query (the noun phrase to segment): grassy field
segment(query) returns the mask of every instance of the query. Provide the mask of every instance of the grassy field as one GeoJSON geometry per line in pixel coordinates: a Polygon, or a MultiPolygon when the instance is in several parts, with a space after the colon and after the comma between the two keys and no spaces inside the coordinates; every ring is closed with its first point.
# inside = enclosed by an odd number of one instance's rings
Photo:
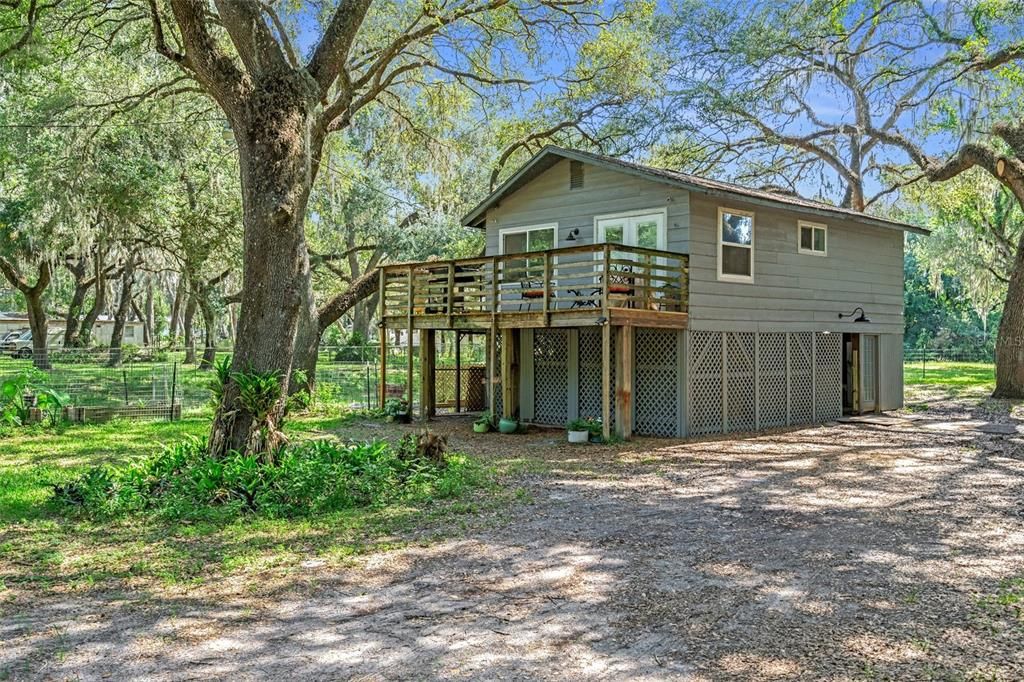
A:
{"type": "MultiPolygon", "coordinates": [[[[39,427],[20,429],[0,438],[0,573],[0,603],[44,592],[148,585],[189,586],[240,574],[259,576],[258,580],[243,581],[253,589],[268,588],[301,570],[301,563],[312,558],[341,565],[360,553],[394,544],[393,534],[412,528],[429,529],[435,520],[456,518],[490,499],[483,492],[470,498],[335,513],[312,519],[272,519],[253,516],[185,522],[165,520],[151,515],[130,516],[101,522],[70,515],[52,500],[52,485],[72,479],[90,465],[121,462],[157,451],[161,444],[206,434],[209,422],[206,416],[174,422],[112,422],[107,424],[68,426],[57,432],[39,427]]],[[[334,415],[300,417],[290,421],[286,431],[292,441],[332,437],[354,418],[334,415]]]]}
{"type": "Polygon", "coordinates": [[[966,389],[979,389],[992,390],[994,386],[994,365],[990,363],[952,362],[937,362],[931,361],[923,365],[919,363],[907,363],[904,367],[904,383],[908,386],[919,386],[923,385],[946,386],[953,392],[966,389]]]}
{"type": "MultiPolygon", "coordinates": [[[[502,495],[491,491],[460,500],[331,514],[320,518],[276,520],[252,517],[196,522],[173,522],[150,516],[125,517],[102,523],[67,515],[52,502],[52,485],[73,479],[89,466],[102,463],[113,464],[156,452],[163,443],[173,443],[187,436],[204,436],[208,428],[208,411],[177,422],[116,421],[107,424],[68,426],[58,431],[37,427],[20,429],[0,438],[0,602],[46,590],[73,590],[116,585],[193,585],[240,574],[260,577],[245,583],[255,587],[301,574],[303,562],[313,557],[331,563],[345,564],[354,555],[395,543],[394,534],[414,528],[437,533],[443,519],[458,518],[502,503],[502,495]]],[[[929,363],[922,378],[920,365],[905,366],[907,388],[943,388],[954,394],[971,391],[981,394],[993,387],[993,367],[982,363],[929,363]]],[[[293,441],[351,433],[383,435],[394,432],[372,422],[353,427],[351,418],[336,404],[319,415],[300,416],[289,421],[287,431],[293,441]]],[[[354,394],[365,389],[354,379],[347,390],[354,394]]]]}

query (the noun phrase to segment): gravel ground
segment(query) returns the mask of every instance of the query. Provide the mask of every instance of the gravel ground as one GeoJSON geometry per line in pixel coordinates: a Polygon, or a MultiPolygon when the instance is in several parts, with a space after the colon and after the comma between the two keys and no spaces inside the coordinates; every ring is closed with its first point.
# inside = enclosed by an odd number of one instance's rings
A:
{"type": "Polygon", "coordinates": [[[436,427],[449,433],[453,446],[498,461],[532,459],[507,481],[528,491],[503,523],[437,543],[366,556],[348,571],[308,568],[316,580],[270,597],[210,592],[95,594],[43,601],[0,624],[0,675],[20,679],[338,679],[991,679],[1024,680],[1024,617],[1011,598],[999,599],[1002,580],[1024,577],[1024,441],[1006,403],[942,400],[936,394],[925,411],[765,435],[698,442],[643,440],[617,446],[564,446],[557,431],[511,437],[471,434],[467,420],[441,420],[436,427]]]}

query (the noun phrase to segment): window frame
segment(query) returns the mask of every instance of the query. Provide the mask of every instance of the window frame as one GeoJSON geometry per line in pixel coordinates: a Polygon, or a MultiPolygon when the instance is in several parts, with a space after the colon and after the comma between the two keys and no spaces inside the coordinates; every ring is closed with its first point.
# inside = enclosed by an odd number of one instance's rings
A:
{"type": "Polygon", "coordinates": [[[755,278],[756,227],[756,214],[752,211],[719,206],[717,212],[716,230],[717,280],[722,281],[741,283],[753,283],[755,278]],[[744,216],[751,218],[751,236],[749,245],[737,244],[729,242],[724,242],[722,233],[723,217],[725,213],[744,216]],[[750,275],[738,275],[723,272],[723,245],[739,248],[747,248],[750,252],[750,275]]]}
{"type": "MultiPolygon", "coordinates": [[[[558,223],[544,223],[534,225],[502,228],[498,230],[498,255],[511,255],[505,253],[504,241],[504,237],[508,234],[528,233],[532,231],[537,231],[546,229],[550,229],[554,231],[552,249],[558,249],[558,233],[559,227],[558,223]]],[[[526,253],[532,253],[527,251],[526,253]]]]}
{"type": "Polygon", "coordinates": [[[805,255],[809,255],[823,257],[827,257],[828,253],[828,225],[804,220],[797,221],[797,239],[798,253],[805,255]],[[802,247],[802,229],[807,228],[812,229],[812,249],[806,249],[802,247]],[[813,248],[814,242],[814,231],[820,229],[824,235],[824,250],[820,251],[813,248]]]}
{"type": "MultiPolygon", "coordinates": [[[[505,253],[504,239],[506,234],[516,234],[549,229],[553,231],[553,244],[552,249],[557,249],[559,241],[559,225],[556,221],[552,223],[543,223],[525,226],[501,228],[498,231],[498,256],[511,255],[505,253]]],[[[527,263],[523,269],[523,274],[527,275],[526,279],[537,279],[537,277],[529,277],[532,273],[528,262],[531,257],[524,254],[524,260],[527,263]]],[[[552,263],[557,263],[557,256],[553,258],[552,263]]],[[[531,252],[527,251],[522,253],[526,254],[543,252],[531,252]]]]}

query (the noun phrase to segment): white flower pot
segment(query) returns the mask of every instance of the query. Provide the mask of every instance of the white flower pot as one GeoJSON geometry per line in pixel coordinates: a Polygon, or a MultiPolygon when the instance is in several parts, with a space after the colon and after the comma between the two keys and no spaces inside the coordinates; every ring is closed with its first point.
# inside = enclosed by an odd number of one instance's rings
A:
{"type": "Polygon", "coordinates": [[[568,430],[568,442],[573,443],[587,443],[589,439],[589,431],[576,431],[568,430]]]}

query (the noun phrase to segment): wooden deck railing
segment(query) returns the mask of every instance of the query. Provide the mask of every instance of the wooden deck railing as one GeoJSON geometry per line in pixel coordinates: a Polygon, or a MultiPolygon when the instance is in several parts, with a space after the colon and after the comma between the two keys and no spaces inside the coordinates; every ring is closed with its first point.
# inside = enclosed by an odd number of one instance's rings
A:
{"type": "Polygon", "coordinates": [[[688,309],[688,255],[614,244],[594,244],[555,249],[546,251],[454,260],[384,265],[381,281],[381,312],[383,318],[411,318],[419,316],[445,316],[450,326],[456,317],[524,313],[551,315],[560,313],[620,309],[685,313],[688,309]]]}

